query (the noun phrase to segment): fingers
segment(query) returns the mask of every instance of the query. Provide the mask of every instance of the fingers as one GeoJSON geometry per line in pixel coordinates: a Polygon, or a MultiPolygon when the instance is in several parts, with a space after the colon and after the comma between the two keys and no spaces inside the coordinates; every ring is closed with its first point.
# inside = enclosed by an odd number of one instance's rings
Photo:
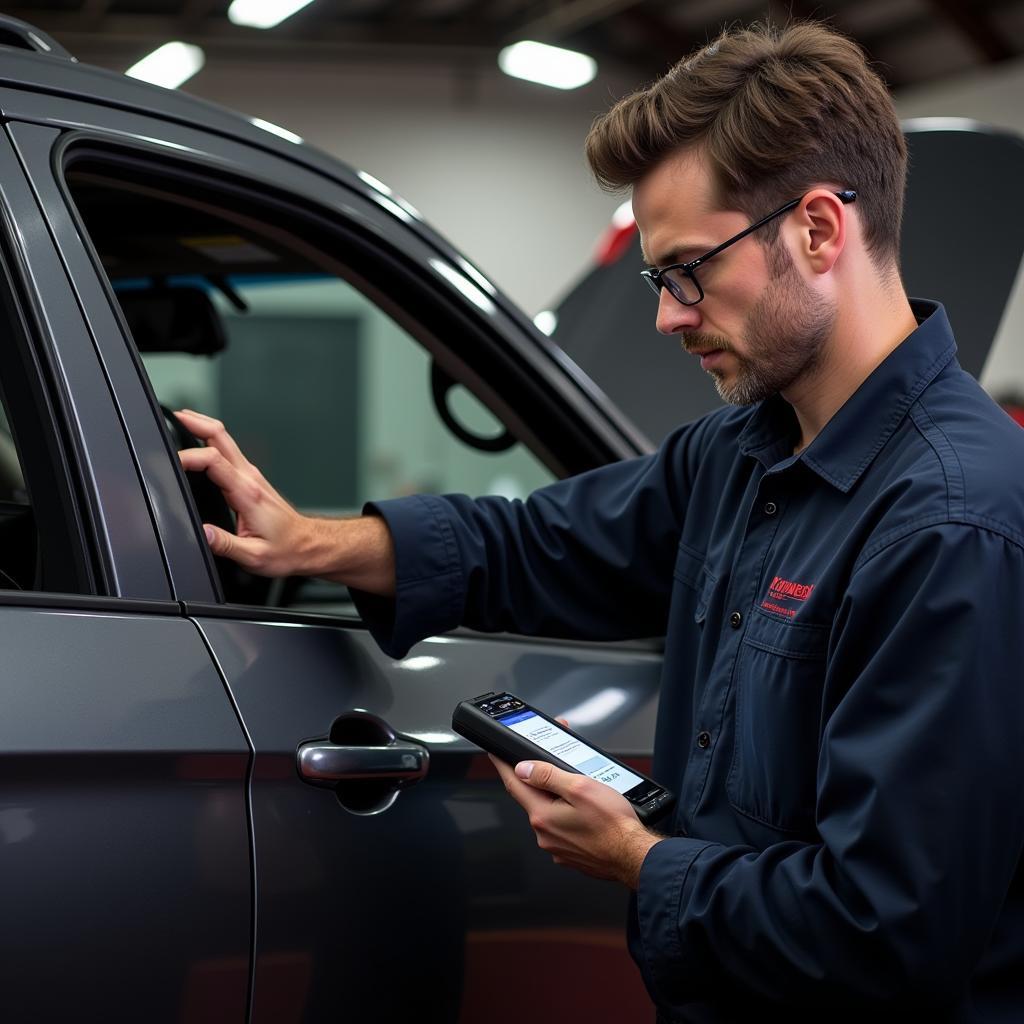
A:
{"type": "Polygon", "coordinates": [[[236,513],[241,512],[259,498],[252,481],[246,478],[237,466],[231,463],[218,448],[210,446],[205,448],[191,448],[180,451],[179,455],[183,468],[188,472],[205,472],[212,481],[222,490],[226,499],[236,513]]]}
{"type": "Polygon", "coordinates": [[[221,421],[193,410],[183,409],[173,413],[191,433],[220,452],[231,465],[240,468],[248,466],[248,461],[221,421]]]}

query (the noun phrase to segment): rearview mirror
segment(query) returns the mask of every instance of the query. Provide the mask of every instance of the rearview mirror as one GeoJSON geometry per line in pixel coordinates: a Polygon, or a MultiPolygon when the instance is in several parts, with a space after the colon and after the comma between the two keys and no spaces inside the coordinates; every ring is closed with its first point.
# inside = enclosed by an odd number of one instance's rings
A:
{"type": "Polygon", "coordinates": [[[163,352],[176,352],[210,356],[226,348],[227,339],[222,321],[207,293],[198,287],[185,286],[169,288],[145,289],[118,291],[117,296],[130,331],[139,351],[144,353],[163,352]]]}

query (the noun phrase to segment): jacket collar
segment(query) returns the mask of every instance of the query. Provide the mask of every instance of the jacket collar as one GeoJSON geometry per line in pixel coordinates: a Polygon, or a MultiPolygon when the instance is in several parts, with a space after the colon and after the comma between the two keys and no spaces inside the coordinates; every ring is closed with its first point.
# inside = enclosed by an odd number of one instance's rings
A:
{"type": "Polygon", "coordinates": [[[739,436],[740,451],[779,471],[800,462],[844,493],[850,490],[899,426],[913,403],[944,368],[955,358],[956,346],[945,310],[940,303],[915,299],[910,302],[919,326],[873,371],[805,449],[797,456],[791,455],[797,422],[791,407],[779,394],[760,403],[739,436]]]}

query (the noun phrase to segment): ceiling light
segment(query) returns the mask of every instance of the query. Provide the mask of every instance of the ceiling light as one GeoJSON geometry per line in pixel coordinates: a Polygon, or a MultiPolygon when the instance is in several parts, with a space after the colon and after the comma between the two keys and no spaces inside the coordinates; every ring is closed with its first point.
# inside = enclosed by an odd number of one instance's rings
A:
{"type": "Polygon", "coordinates": [[[234,0],[227,11],[229,20],[234,24],[263,29],[274,27],[309,4],[313,0],[234,0]]]}
{"type": "Polygon", "coordinates": [[[139,61],[125,72],[127,76],[171,89],[177,88],[200,70],[206,61],[203,50],[197,46],[178,41],[174,41],[163,45],[139,61]]]}
{"type": "Polygon", "coordinates": [[[596,75],[597,65],[594,59],[585,54],[533,41],[521,41],[503,49],[498,55],[498,63],[501,70],[510,76],[565,90],[578,88],[590,82],[596,75]]]}

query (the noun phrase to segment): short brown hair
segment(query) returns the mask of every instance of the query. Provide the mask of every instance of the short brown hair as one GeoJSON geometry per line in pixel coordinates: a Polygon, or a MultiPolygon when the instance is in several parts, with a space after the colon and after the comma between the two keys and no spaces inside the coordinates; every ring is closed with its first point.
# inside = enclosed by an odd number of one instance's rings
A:
{"type": "MultiPolygon", "coordinates": [[[[755,219],[807,191],[817,181],[858,190],[857,205],[868,251],[878,267],[898,257],[907,158],[905,141],[888,90],[855,43],[820,23],[797,22],[781,27],[764,24],[723,32],[712,42],[681,61],[654,84],[627,97],[595,121],[586,142],[586,156],[600,185],[614,191],[635,184],[668,155],[693,145],[701,148],[711,164],[720,208],[738,210],[755,219]]],[[[772,222],[762,237],[767,245],[778,238],[778,222],[772,222]]]]}

